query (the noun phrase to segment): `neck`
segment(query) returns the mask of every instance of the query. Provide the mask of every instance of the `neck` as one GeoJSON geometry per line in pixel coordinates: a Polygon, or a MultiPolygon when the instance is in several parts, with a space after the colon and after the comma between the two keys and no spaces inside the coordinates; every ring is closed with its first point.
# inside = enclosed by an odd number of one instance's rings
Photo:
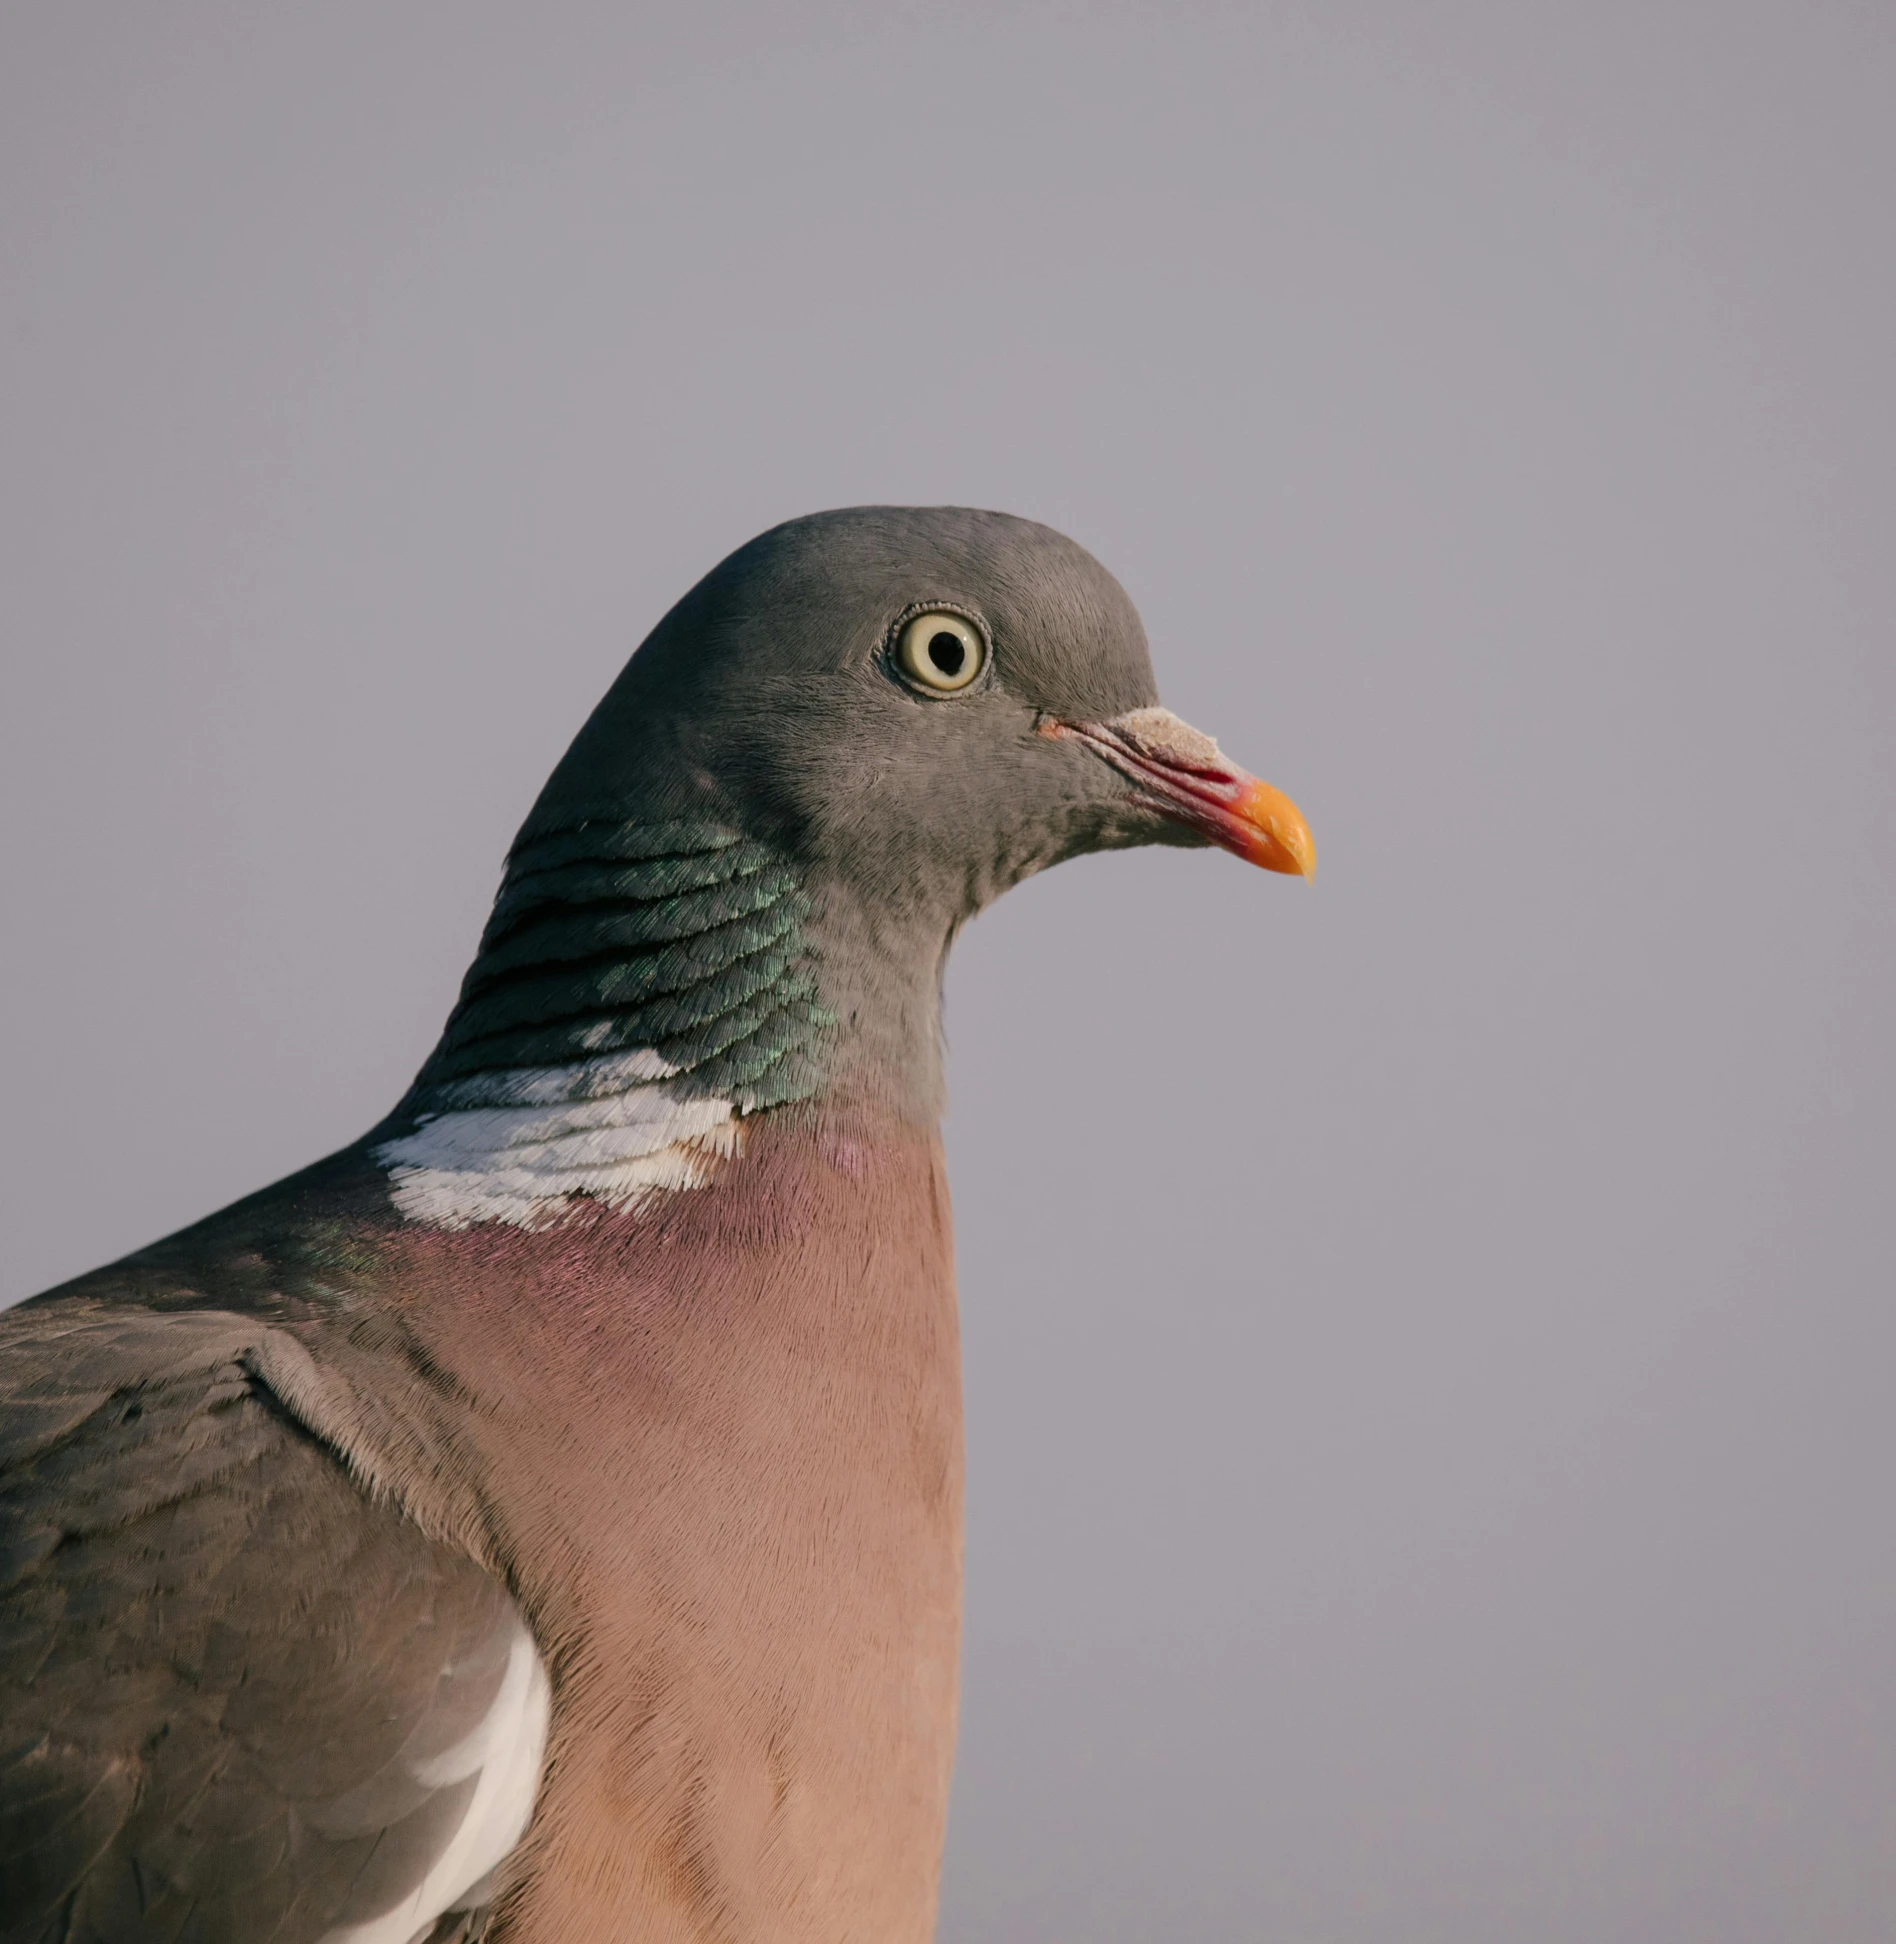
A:
{"type": "Polygon", "coordinates": [[[817,888],[811,930],[817,941],[817,965],[822,1001],[836,1022],[829,1078],[830,1090],[851,1102],[875,1106],[932,1129],[946,1105],[941,1050],[941,978],[954,931],[937,917],[867,900],[840,885],[817,888]]]}
{"type": "Polygon", "coordinates": [[[739,1150],[748,1118],[828,1098],[891,1109],[904,1119],[931,1126],[940,1113],[939,990],[946,929],[910,913],[872,910],[837,884],[808,886],[778,853],[715,821],[643,822],[612,808],[535,813],[515,845],[491,918],[441,1040],[389,1125],[398,1131],[375,1148],[404,1216],[442,1228],[493,1220],[544,1228],[591,1203],[631,1212],[654,1197],[700,1186],[739,1150]]]}

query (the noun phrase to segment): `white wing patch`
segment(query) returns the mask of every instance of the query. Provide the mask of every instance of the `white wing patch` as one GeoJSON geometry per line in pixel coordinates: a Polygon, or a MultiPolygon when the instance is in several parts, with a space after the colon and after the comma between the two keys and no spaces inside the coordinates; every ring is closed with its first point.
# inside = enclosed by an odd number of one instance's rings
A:
{"type": "Polygon", "coordinates": [[[580,1197],[629,1211],[658,1193],[702,1186],[716,1161],[736,1153],[737,1107],[730,1101],[683,1095],[663,1084],[679,1072],[648,1048],[560,1067],[501,1070],[446,1084],[431,1097],[435,1104],[415,1132],[377,1147],[374,1158],[390,1172],[392,1198],[405,1217],[432,1226],[455,1229],[494,1219],[529,1228],[545,1227],[571,1211],[580,1197]]]}
{"type": "Polygon", "coordinates": [[[516,1615],[504,1675],[488,1711],[459,1744],[412,1765],[411,1778],[426,1789],[444,1788],[478,1775],[477,1785],[459,1824],[421,1883],[395,1906],[362,1923],[331,1929],[320,1944],[415,1944],[448,1911],[474,1907],[488,1900],[495,1873],[526,1832],[542,1773],[551,1715],[551,1683],[529,1632],[516,1615]]]}

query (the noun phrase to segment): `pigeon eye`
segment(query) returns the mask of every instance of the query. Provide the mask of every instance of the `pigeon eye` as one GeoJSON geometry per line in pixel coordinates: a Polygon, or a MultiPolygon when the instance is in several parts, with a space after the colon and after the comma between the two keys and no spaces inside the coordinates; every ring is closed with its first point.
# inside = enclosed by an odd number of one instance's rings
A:
{"type": "Polygon", "coordinates": [[[928,611],[916,615],[903,626],[897,644],[896,659],[901,670],[913,683],[933,692],[950,693],[967,688],[980,673],[986,658],[986,643],[975,627],[958,615],[941,611],[928,611]]]}

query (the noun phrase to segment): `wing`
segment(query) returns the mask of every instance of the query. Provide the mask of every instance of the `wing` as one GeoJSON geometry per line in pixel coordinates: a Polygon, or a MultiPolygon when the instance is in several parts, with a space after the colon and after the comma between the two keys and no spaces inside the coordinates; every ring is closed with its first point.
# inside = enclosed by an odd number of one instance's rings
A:
{"type": "Polygon", "coordinates": [[[510,1595],[498,1579],[362,1491],[337,1460],[284,1413],[245,1360],[259,1327],[236,1316],[53,1305],[0,1318],[0,1939],[6,1944],[144,1944],[409,1944],[449,1911],[477,1905],[528,1822],[543,1759],[551,1699],[544,1668],[510,1595]]]}

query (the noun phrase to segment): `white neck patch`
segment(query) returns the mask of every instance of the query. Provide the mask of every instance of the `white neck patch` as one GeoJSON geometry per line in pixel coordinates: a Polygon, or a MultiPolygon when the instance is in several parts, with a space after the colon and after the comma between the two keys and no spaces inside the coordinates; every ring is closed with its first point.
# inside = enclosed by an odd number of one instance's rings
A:
{"type": "Polygon", "coordinates": [[[496,1070],[439,1086],[416,1131],[376,1147],[373,1158],[389,1171],[393,1201],[407,1219],[447,1230],[493,1220],[533,1229],[551,1226],[591,1202],[631,1212],[656,1195],[704,1185],[718,1160],[735,1155],[738,1141],[737,1108],[731,1101],[684,1094],[665,1085],[681,1072],[646,1047],[563,1066],[496,1070]]]}

